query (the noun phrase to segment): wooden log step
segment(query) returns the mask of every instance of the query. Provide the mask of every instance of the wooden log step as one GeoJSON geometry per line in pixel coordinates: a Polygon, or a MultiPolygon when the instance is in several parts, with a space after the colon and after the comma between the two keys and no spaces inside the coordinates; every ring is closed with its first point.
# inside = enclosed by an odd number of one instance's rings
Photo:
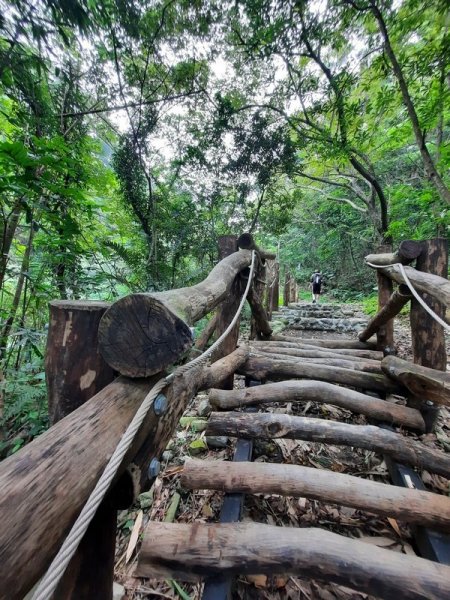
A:
{"type": "Polygon", "coordinates": [[[258,387],[230,390],[210,389],[209,394],[210,403],[215,409],[228,410],[245,406],[257,404],[282,403],[300,401],[312,401],[320,403],[331,404],[374,419],[415,429],[425,432],[425,423],[419,411],[415,409],[395,404],[326,382],[311,380],[294,381],[296,380],[268,384],[258,387]]]}
{"type": "Polygon", "coordinates": [[[312,317],[308,318],[298,317],[288,324],[291,329],[304,330],[326,331],[349,332],[354,332],[359,330],[367,325],[367,319],[347,318],[316,318],[312,317]]]}
{"type": "MultiPolygon", "coordinates": [[[[300,338],[291,338],[293,342],[273,341],[252,341],[252,346],[269,351],[271,348],[291,350],[295,353],[298,351],[301,352],[316,353],[320,352],[326,356],[332,354],[338,357],[344,357],[347,355],[356,358],[365,358],[375,360],[382,360],[384,356],[383,351],[340,348],[319,346],[311,344],[305,344],[300,341],[300,338]]],[[[295,354],[299,356],[302,354],[295,354]]]]}
{"type": "Polygon", "coordinates": [[[218,577],[229,574],[288,574],[335,583],[388,600],[442,600],[450,597],[450,568],[418,557],[407,556],[316,528],[288,528],[254,523],[210,524],[195,523],[191,524],[150,522],[146,529],[139,557],[136,574],[142,577],[160,577],[190,581],[204,577],[218,577]]]}
{"type": "Polygon", "coordinates": [[[411,363],[405,360],[392,356],[387,356],[381,363],[382,371],[391,378],[407,388],[415,397],[424,401],[428,400],[441,405],[450,406],[450,374],[448,373],[411,363]]]}
{"type": "Polygon", "coordinates": [[[280,334],[274,334],[270,337],[270,341],[289,342],[299,342],[302,344],[310,344],[315,346],[332,348],[357,349],[376,350],[376,342],[370,340],[363,342],[351,339],[346,340],[338,339],[326,339],[304,338],[297,336],[288,336],[280,334]]]}
{"type": "Polygon", "coordinates": [[[382,454],[386,454],[399,462],[436,473],[450,479],[450,455],[434,449],[412,439],[391,431],[370,425],[354,425],[330,420],[271,413],[250,414],[233,412],[222,413],[212,412],[209,418],[206,435],[225,435],[231,437],[241,437],[255,439],[266,439],[283,438],[296,439],[362,448],[382,454]]]}
{"type": "Polygon", "coordinates": [[[289,355],[284,353],[268,352],[262,352],[257,349],[252,350],[252,355],[257,355],[270,358],[274,360],[286,360],[298,365],[311,364],[334,366],[357,371],[382,374],[380,361],[364,360],[354,360],[348,356],[347,359],[343,357],[336,358],[332,357],[321,358],[319,357],[300,357],[289,355]]]}
{"type": "Polygon", "coordinates": [[[238,463],[223,461],[187,460],[181,476],[181,484],[187,488],[216,490],[234,493],[265,494],[276,494],[295,497],[304,497],[330,503],[354,508],[375,514],[448,532],[450,531],[450,497],[413,489],[406,489],[345,474],[303,466],[265,463],[238,463]]]}
{"type": "Polygon", "coordinates": [[[315,364],[297,364],[284,360],[278,360],[250,354],[249,359],[239,368],[238,374],[251,376],[258,380],[277,380],[289,378],[301,378],[312,379],[337,383],[359,389],[374,391],[385,393],[402,393],[403,387],[384,375],[380,374],[357,372],[349,369],[315,364]]]}

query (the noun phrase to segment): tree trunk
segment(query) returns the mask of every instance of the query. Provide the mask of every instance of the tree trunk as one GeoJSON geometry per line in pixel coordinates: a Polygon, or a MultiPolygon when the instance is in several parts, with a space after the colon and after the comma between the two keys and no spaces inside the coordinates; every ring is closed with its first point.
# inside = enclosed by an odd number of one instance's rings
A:
{"type": "Polygon", "coordinates": [[[291,278],[290,273],[286,270],[285,269],[284,290],[283,299],[283,303],[285,307],[289,307],[288,306],[291,300],[290,296],[290,292],[291,288],[290,283],[291,278]]]}
{"type": "Polygon", "coordinates": [[[425,137],[419,122],[419,119],[409,92],[408,86],[401,67],[393,50],[385,22],[382,13],[373,2],[370,6],[373,14],[378,23],[384,42],[384,48],[391,64],[401,92],[403,101],[407,109],[408,115],[411,122],[417,146],[419,150],[425,170],[430,181],[437,191],[441,199],[450,204],[450,191],[447,187],[437,171],[431,156],[426,145],[425,137]]]}
{"type": "Polygon", "coordinates": [[[412,489],[406,489],[345,474],[301,466],[264,463],[237,463],[222,461],[189,460],[185,463],[181,478],[182,486],[191,489],[211,489],[234,493],[267,494],[310,498],[322,502],[351,507],[379,515],[426,526],[446,532],[450,532],[450,497],[412,489]]]}
{"type": "Polygon", "coordinates": [[[146,529],[137,567],[137,576],[171,578],[191,581],[205,576],[222,576],[228,574],[288,574],[318,580],[327,583],[331,582],[388,600],[441,600],[450,596],[450,568],[424,559],[400,554],[316,528],[296,528],[278,527],[257,523],[219,524],[175,524],[151,522],[146,529]]]}
{"type": "MultiPolygon", "coordinates": [[[[439,370],[446,371],[447,361],[447,354],[443,327],[430,315],[424,309],[417,300],[413,299],[411,305],[410,319],[411,325],[413,354],[415,363],[427,367],[439,370]]],[[[420,272],[433,274],[446,279],[448,272],[448,241],[443,237],[422,242],[423,251],[417,260],[416,269],[420,272]]],[[[443,319],[445,318],[445,306],[427,294],[423,294],[422,298],[429,307],[439,316],[443,319]]]]}
{"type": "Polygon", "coordinates": [[[269,323],[267,314],[261,301],[261,287],[259,290],[252,288],[250,288],[247,298],[252,312],[252,326],[251,339],[262,337],[270,337],[273,331],[269,323]]]}
{"type": "MultiPolygon", "coordinates": [[[[95,485],[123,434],[146,395],[162,375],[158,375],[150,379],[135,381],[120,377],[103,389],[87,402],[15,454],[0,463],[0,511],[4,524],[0,530],[0,600],[19,600],[35,583],[49,564],[95,485]]],[[[167,411],[160,416],[150,411],[120,469],[118,476],[125,471],[134,457],[134,464],[142,464],[142,454],[148,465],[153,457],[159,457],[169,441],[187,404],[200,389],[217,386],[246,358],[247,350],[243,348],[207,368],[197,367],[174,380],[164,392],[168,400],[167,411]]],[[[130,465],[137,481],[148,482],[148,475],[130,465]]]]}
{"type": "Polygon", "coordinates": [[[424,402],[428,400],[440,405],[450,406],[450,373],[444,373],[440,371],[414,364],[402,359],[392,356],[388,356],[380,363],[385,374],[406,388],[417,398],[424,402]]]}
{"type": "Polygon", "coordinates": [[[22,211],[22,205],[23,197],[16,200],[8,217],[3,221],[2,226],[0,242],[0,290],[2,290],[6,273],[9,254],[14,237],[20,218],[22,211]]]}
{"type": "Polygon", "coordinates": [[[388,455],[396,461],[435,473],[450,479],[450,456],[414,440],[391,431],[370,425],[355,425],[329,420],[269,413],[257,414],[250,414],[231,412],[224,413],[212,413],[209,418],[206,435],[215,435],[256,439],[275,439],[280,438],[297,439],[336,445],[353,446],[388,455]]]}
{"type": "Polygon", "coordinates": [[[281,380],[287,377],[312,379],[331,382],[371,391],[398,393],[402,391],[402,386],[395,383],[385,376],[369,373],[362,373],[343,368],[314,364],[294,364],[288,361],[271,359],[259,356],[250,356],[238,371],[242,375],[251,376],[258,380],[281,380]]]}
{"type": "Polygon", "coordinates": [[[380,327],[393,319],[411,299],[411,295],[407,286],[401,285],[398,290],[394,291],[387,302],[383,307],[369,322],[366,327],[357,337],[363,342],[369,339],[373,334],[377,332],[380,327]]]}
{"type": "Polygon", "coordinates": [[[13,326],[17,311],[19,306],[26,274],[28,274],[34,234],[33,222],[32,224],[31,222],[27,245],[23,256],[20,273],[17,279],[15,292],[8,317],[4,324],[0,334],[0,357],[5,354],[9,335],[13,326]]]}
{"type": "Polygon", "coordinates": [[[102,318],[99,329],[100,350],[107,363],[122,374],[132,377],[142,377],[151,375],[177,362],[192,344],[192,336],[189,326],[208,313],[227,297],[239,272],[251,264],[251,251],[241,250],[229,256],[216,265],[205,280],[195,286],[151,294],[132,294],[114,303],[102,318]]]}
{"type": "Polygon", "coordinates": [[[258,404],[263,404],[312,401],[320,403],[331,404],[374,419],[423,431],[425,430],[425,423],[419,411],[408,407],[387,402],[383,400],[332,384],[318,381],[284,381],[245,389],[226,391],[212,388],[209,392],[209,399],[213,407],[217,409],[225,410],[258,404]]]}

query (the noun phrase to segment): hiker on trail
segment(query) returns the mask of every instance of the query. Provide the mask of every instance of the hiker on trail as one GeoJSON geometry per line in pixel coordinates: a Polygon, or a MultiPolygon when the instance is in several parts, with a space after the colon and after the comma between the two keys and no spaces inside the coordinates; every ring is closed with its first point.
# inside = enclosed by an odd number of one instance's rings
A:
{"type": "Polygon", "coordinates": [[[310,288],[312,291],[312,302],[314,303],[319,302],[321,291],[322,279],[322,275],[320,270],[316,270],[312,275],[310,281],[310,288]]]}

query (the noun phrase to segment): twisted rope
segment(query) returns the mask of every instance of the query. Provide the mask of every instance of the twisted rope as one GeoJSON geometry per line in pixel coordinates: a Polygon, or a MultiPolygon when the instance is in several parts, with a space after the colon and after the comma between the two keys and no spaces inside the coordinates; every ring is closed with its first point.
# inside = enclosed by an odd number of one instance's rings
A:
{"type": "Polygon", "coordinates": [[[372,268],[381,269],[387,267],[392,267],[399,266],[402,275],[408,287],[415,298],[422,306],[440,325],[444,327],[445,330],[450,332],[450,325],[448,324],[427,305],[417,292],[406,273],[403,263],[399,263],[384,265],[377,265],[367,262],[365,263],[372,268]]]}
{"type": "Polygon", "coordinates": [[[240,315],[249,291],[253,276],[255,260],[255,251],[253,250],[249,277],[245,291],[233,320],[216,342],[201,355],[185,365],[180,366],[171,374],[157,382],[146,396],[119,442],[95,487],[61,547],[38,586],[31,600],[47,600],[51,597],[84,535],[98,508],[105,496],[122,462],[153,402],[158,395],[176,376],[181,375],[189,370],[206,362],[211,354],[220,344],[235,325],[240,315]]]}

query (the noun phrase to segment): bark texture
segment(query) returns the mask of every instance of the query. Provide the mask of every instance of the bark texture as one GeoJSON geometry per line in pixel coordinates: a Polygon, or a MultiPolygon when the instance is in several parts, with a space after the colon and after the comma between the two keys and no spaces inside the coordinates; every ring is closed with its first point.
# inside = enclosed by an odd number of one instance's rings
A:
{"type": "Polygon", "coordinates": [[[288,438],[339,445],[354,446],[388,455],[396,461],[433,472],[450,479],[450,455],[439,451],[389,430],[370,425],[355,425],[329,420],[269,413],[263,414],[250,414],[231,412],[224,413],[212,413],[209,418],[206,435],[222,435],[258,439],[288,438]]]}
{"type": "Polygon", "coordinates": [[[316,528],[288,528],[252,523],[224,524],[173,524],[150,522],[145,532],[136,574],[145,577],[159,576],[191,581],[202,577],[235,574],[285,573],[335,583],[388,600],[439,600],[450,597],[450,567],[419,558],[400,554],[316,528]]]}
{"type": "Polygon", "coordinates": [[[308,381],[286,381],[237,390],[227,391],[216,389],[210,389],[209,398],[212,405],[215,409],[228,410],[258,404],[298,401],[312,401],[330,404],[364,415],[377,420],[409,427],[421,431],[425,431],[425,423],[419,411],[415,409],[395,404],[335,385],[324,382],[306,380],[308,381]]]}

